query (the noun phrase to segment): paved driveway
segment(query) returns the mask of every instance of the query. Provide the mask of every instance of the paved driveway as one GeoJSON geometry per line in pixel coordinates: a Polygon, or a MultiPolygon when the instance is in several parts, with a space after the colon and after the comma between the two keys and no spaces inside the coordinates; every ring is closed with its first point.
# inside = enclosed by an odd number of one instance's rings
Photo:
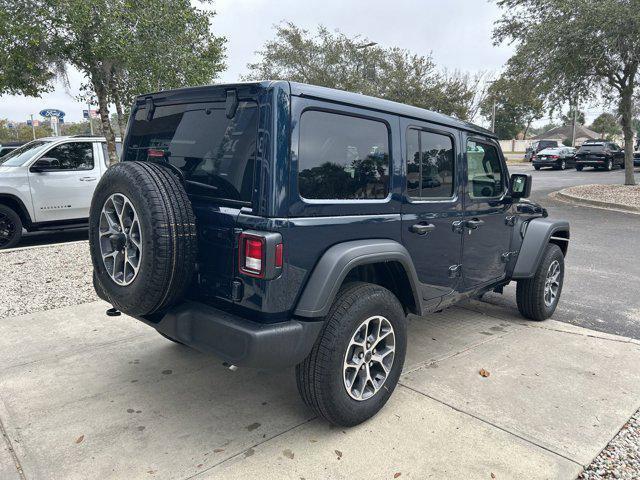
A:
{"type": "MultiPolygon", "coordinates": [[[[534,171],[530,165],[508,167],[512,173],[521,172],[531,173],[533,177],[533,188],[532,199],[548,208],[551,217],[569,219],[571,226],[571,239],[567,261],[567,273],[560,303],[553,319],[596,330],[640,339],[640,238],[640,214],[609,211],[590,207],[577,206],[550,198],[547,194],[569,186],[592,183],[623,183],[624,173],[621,169],[610,172],[587,170],[580,172],[573,170],[560,171],[546,170],[534,171]]],[[[515,314],[515,285],[505,288],[505,295],[490,294],[486,296],[485,301],[499,305],[515,314]]],[[[640,183],[640,169],[636,168],[636,179],[640,183]]]]}
{"type": "Polygon", "coordinates": [[[127,317],[111,318],[104,315],[106,304],[98,302],[1,320],[0,327],[0,417],[6,436],[0,455],[0,479],[34,479],[137,478],[188,479],[268,478],[272,479],[471,478],[572,478],[601,450],[640,404],[640,344],[556,322],[529,323],[499,307],[476,302],[423,318],[411,317],[409,353],[401,383],[388,405],[379,416],[353,429],[332,428],[307,410],[298,398],[292,371],[228,370],[215,359],[166,341],[150,328],[127,317]],[[486,379],[477,373],[482,367],[491,373],[486,379]]]}

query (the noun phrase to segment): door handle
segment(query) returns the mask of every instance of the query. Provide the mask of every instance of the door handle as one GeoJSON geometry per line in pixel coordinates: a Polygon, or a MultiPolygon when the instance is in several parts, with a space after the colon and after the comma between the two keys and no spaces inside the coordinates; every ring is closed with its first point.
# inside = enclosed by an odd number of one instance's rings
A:
{"type": "Polygon", "coordinates": [[[409,230],[413,233],[415,233],[419,235],[425,235],[430,232],[434,230],[436,226],[432,224],[422,224],[418,223],[411,226],[409,230]]]}
{"type": "Polygon", "coordinates": [[[82,177],[78,180],[82,181],[86,181],[89,182],[97,180],[97,178],[95,177],[82,177]]]}
{"type": "Polygon", "coordinates": [[[465,223],[467,228],[474,230],[478,228],[484,224],[484,220],[479,219],[475,219],[467,220],[465,223]]]}

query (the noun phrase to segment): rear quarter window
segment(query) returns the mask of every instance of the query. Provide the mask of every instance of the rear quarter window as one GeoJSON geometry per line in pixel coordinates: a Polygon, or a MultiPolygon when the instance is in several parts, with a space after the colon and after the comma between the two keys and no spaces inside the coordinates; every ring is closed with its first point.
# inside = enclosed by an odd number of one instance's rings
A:
{"type": "Polygon", "coordinates": [[[298,186],[300,196],[305,199],[316,200],[384,200],[389,194],[389,132],[386,124],[380,121],[323,111],[310,110],[303,113],[301,117],[298,162],[298,186]]]}

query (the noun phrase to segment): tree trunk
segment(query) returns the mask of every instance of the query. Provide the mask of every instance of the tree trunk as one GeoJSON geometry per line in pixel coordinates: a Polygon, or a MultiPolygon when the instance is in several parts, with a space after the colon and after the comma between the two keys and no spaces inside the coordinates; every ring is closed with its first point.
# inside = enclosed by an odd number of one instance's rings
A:
{"type": "Polygon", "coordinates": [[[123,109],[122,104],[118,95],[114,93],[114,100],[116,108],[117,120],[122,140],[125,134],[126,127],[126,123],[124,119],[124,113],[123,109]]]}
{"type": "Polygon", "coordinates": [[[116,150],[115,137],[109,118],[107,88],[103,85],[94,85],[95,92],[98,100],[100,119],[103,132],[107,142],[107,149],[109,157],[109,166],[111,166],[118,162],[116,150]]]}
{"type": "Polygon", "coordinates": [[[633,158],[634,147],[633,142],[633,127],[632,123],[633,117],[633,81],[631,85],[622,91],[620,103],[620,109],[622,116],[622,125],[624,137],[625,165],[625,185],[635,185],[633,158]]]}
{"type": "Polygon", "coordinates": [[[117,121],[121,137],[124,137],[125,132],[126,128],[126,123],[124,119],[124,114],[122,102],[118,89],[116,81],[112,81],[111,86],[111,93],[116,110],[117,121]]]}

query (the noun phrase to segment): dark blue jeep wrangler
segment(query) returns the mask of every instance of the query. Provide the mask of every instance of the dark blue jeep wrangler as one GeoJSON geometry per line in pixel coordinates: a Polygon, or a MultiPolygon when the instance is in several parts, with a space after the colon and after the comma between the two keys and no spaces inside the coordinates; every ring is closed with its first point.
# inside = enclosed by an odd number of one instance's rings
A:
{"type": "Polygon", "coordinates": [[[191,88],[139,96],[134,104],[123,148],[123,161],[110,169],[99,183],[91,205],[90,238],[95,287],[99,295],[116,309],[140,319],[171,340],[217,356],[232,365],[271,368],[296,366],[297,384],[303,400],[320,415],[339,425],[355,425],[373,416],[386,403],[401,375],[407,343],[406,314],[424,315],[517,281],[517,304],[524,317],[541,321],[553,314],[561,294],[569,233],[568,222],[548,220],[545,209],[524,199],[530,194],[531,177],[509,174],[495,135],[482,128],[433,112],[370,97],[307,85],[279,81],[191,88]]]}

